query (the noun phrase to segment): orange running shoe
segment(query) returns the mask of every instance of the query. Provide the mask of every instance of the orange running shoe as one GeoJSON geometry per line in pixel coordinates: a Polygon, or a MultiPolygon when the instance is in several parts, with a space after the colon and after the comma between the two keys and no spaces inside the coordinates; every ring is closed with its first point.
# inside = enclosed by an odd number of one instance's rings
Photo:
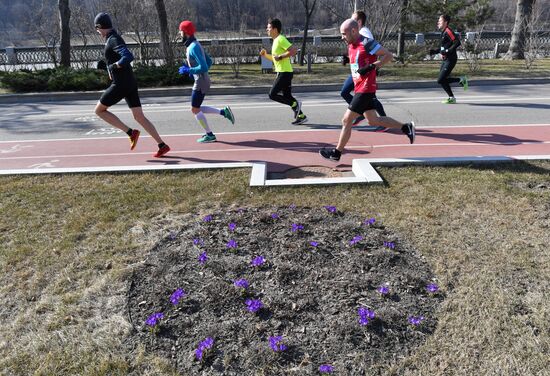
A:
{"type": "Polygon", "coordinates": [[[152,157],[159,158],[163,156],[169,152],[171,150],[169,146],[165,144],[165,145],[160,148],[159,149],[152,157]]]}
{"type": "Polygon", "coordinates": [[[136,129],[133,129],[131,133],[130,140],[131,146],[131,150],[135,150],[134,149],[136,146],[140,135],[140,131],[136,129]]]}

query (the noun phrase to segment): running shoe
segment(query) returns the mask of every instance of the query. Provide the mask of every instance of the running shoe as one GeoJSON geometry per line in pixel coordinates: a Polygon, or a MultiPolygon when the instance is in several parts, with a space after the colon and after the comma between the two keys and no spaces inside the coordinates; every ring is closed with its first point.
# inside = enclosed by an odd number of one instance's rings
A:
{"type": "Polygon", "coordinates": [[[366,119],[365,118],[365,117],[361,115],[355,119],[352,123],[353,126],[355,126],[362,122],[362,121],[366,119]]]}
{"type": "Polygon", "coordinates": [[[468,78],[467,76],[462,76],[461,75],[459,85],[460,83],[463,87],[464,91],[467,91],[469,87],[468,78]]]}
{"type": "Polygon", "coordinates": [[[297,125],[302,124],[307,122],[307,116],[305,114],[301,114],[290,124],[297,125]]]}
{"type": "Polygon", "coordinates": [[[339,155],[336,153],[336,149],[328,149],[324,148],[319,150],[319,154],[324,158],[331,161],[336,162],[338,162],[340,159],[341,155],[339,155]]]}
{"type": "Polygon", "coordinates": [[[448,99],[442,101],[441,103],[446,104],[456,104],[456,99],[454,97],[451,97],[447,98],[448,99]]]}
{"type": "Polygon", "coordinates": [[[133,151],[136,146],[140,135],[140,131],[136,129],[133,129],[130,136],[131,151],[132,149],[133,151]]]}
{"type": "Polygon", "coordinates": [[[405,133],[409,139],[410,140],[410,144],[413,144],[415,140],[415,126],[414,122],[411,121],[411,122],[404,124],[402,128],[403,133],[405,133]]]}
{"type": "Polygon", "coordinates": [[[158,149],[158,151],[152,157],[159,158],[163,156],[169,152],[171,150],[169,146],[165,144],[165,145],[158,149]]]}
{"type": "Polygon", "coordinates": [[[294,113],[294,118],[297,119],[301,111],[301,107],[302,103],[300,101],[296,101],[296,106],[294,107],[292,107],[292,109],[294,113]]]}
{"type": "Polygon", "coordinates": [[[233,125],[235,123],[235,119],[231,109],[229,106],[227,106],[223,108],[224,113],[224,117],[230,121],[233,125]]]}
{"type": "Polygon", "coordinates": [[[211,136],[206,134],[201,137],[202,138],[197,139],[197,142],[202,143],[207,143],[216,142],[217,140],[215,135],[213,135],[211,136]]]}

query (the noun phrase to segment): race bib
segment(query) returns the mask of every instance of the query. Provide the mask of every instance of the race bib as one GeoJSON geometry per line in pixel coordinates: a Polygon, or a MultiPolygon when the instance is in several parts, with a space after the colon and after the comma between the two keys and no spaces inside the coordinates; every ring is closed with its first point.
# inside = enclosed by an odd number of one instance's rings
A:
{"type": "Polygon", "coordinates": [[[357,63],[350,63],[350,65],[351,73],[352,77],[356,78],[360,77],[359,72],[358,74],[359,64],[357,63]]]}

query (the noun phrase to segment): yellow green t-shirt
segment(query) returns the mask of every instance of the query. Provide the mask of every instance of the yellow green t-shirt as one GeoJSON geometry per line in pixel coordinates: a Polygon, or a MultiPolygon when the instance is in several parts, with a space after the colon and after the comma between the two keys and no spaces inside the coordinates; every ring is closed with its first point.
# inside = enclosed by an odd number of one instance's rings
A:
{"type": "MultiPolygon", "coordinates": [[[[285,53],[292,44],[291,44],[286,37],[281,34],[273,40],[271,55],[279,55],[285,53]]],[[[287,58],[277,61],[273,61],[275,69],[275,72],[294,72],[289,58],[287,58]]]]}

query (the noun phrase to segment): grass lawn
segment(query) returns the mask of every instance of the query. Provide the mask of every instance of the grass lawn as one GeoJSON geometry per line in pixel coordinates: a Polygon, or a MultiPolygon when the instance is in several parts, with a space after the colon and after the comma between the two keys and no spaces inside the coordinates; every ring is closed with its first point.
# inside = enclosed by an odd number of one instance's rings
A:
{"type": "MultiPolygon", "coordinates": [[[[550,76],[550,59],[539,59],[533,67],[527,69],[523,61],[514,61],[492,60],[479,60],[480,65],[478,70],[474,71],[470,70],[466,61],[459,61],[452,73],[457,76],[466,75],[473,79],[490,78],[533,78],[537,77],[546,78],[550,76]]],[[[396,63],[386,65],[380,72],[378,79],[380,82],[404,80],[436,80],[439,73],[440,61],[426,61],[422,62],[412,62],[404,65],[396,63]]],[[[212,79],[214,85],[242,85],[271,84],[274,78],[273,74],[261,74],[259,64],[248,64],[240,66],[240,78],[234,78],[234,73],[229,65],[214,65],[212,69],[212,79]]],[[[310,83],[315,84],[343,82],[349,73],[349,66],[343,66],[338,63],[313,64],[312,73],[307,74],[307,66],[294,65],[295,74],[293,83],[298,84],[310,83]]]]}
{"type": "Polygon", "coordinates": [[[384,186],[347,186],[255,189],[248,187],[249,170],[0,177],[0,366],[0,375],[174,375],[169,359],[161,359],[139,347],[129,350],[126,339],[131,330],[126,307],[129,277],[136,268],[144,263],[156,243],[174,230],[185,228],[184,218],[190,213],[198,217],[224,207],[266,207],[295,204],[312,207],[330,205],[365,216],[375,216],[388,227],[402,235],[426,260],[433,270],[446,297],[441,306],[436,332],[408,357],[372,366],[386,374],[429,375],[544,375],[550,367],[550,304],[550,162],[534,162],[473,167],[433,167],[379,168],[388,183],[384,186]]]}

